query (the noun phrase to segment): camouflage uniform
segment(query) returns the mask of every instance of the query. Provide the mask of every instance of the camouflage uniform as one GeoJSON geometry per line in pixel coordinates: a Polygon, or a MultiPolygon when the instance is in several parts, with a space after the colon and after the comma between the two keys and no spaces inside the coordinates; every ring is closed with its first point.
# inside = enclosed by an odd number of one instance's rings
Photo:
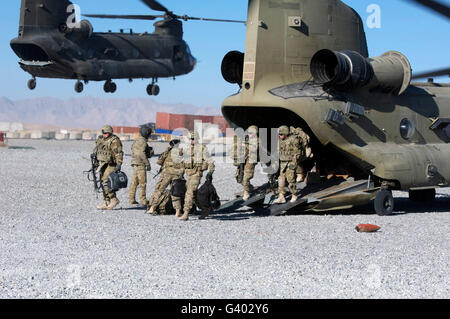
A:
{"type": "MultiPolygon", "coordinates": [[[[174,146],[170,146],[159,158],[157,164],[160,165],[162,170],[161,177],[157,184],[156,184],[154,192],[151,197],[147,213],[155,214],[158,202],[158,200],[169,185],[174,181],[183,177],[184,173],[184,167],[182,161],[182,150],[174,146]]],[[[173,207],[176,211],[177,216],[181,216],[182,202],[180,197],[171,196],[172,202],[173,207]]]]}
{"type": "Polygon", "coordinates": [[[304,152],[303,148],[297,136],[293,135],[289,135],[289,127],[283,126],[279,129],[281,134],[285,135],[285,139],[280,138],[279,143],[280,171],[280,175],[278,179],[278,188],[279,196],[275,203],[282,203],[286,202],[284,198],[286,194],[285,186],[287,180],[289,189],[292,194],[292,202],[297,200],[296,194],[297,190],[296,177],[298,166],[302,159],[304,152]]]}
{"type": "Polygon", "coordinates": [[[188,145],[183,148],[183,160],[186,176],[186,191],[183,210],[184,213],[180,220],[187,220],[195,201],[196,192],[200,183],[204,171],[209,170],[208,174],[212,175],[215,170],[215,165],[205,145],[194,143],[195,144],[188,145]]]}
{"type": "Polygon", "coordinates": [[[147,172],[151,170],[151,166],[148,158],[152,157],[154,154],[153,150],[147,143],[148,138],[141,135],[133,142],[131,150],[132,152],[132,157],[131,164],[133,168],[133,176],[129,192],[129,198],[130,204],[137,204],[135,197],[138,185],[140,189],[140,203],[143,205],[148,205],[148,202],[146,198],[147,172]]]}
{"type": "MultiPolygon", "coordinates": [[[[296,136],[300,141],[300,143],[305,153],[306,154],[304,154],[306,158],[312,158],[313,156],[312,150],[310,146],[310,136],[304,132],[301,128],[290,127],[290,134],[296,136]]],[[[296,172],[297,176],[296,181],[298,182],[302,182],[305,180],[306,176],[304,168],[302,164],[303,163],[298,163],[297,169],[296,172]]]]}
{"type": "Polygon", "coordinates": [[[114,191],[108,188],[108,178],[110,174],[121,169],[121,166],[123,162],[123,149],[121,141],[117,136],[113,134],[113,130],[111,126],[107,125],[102,128],[102,133],[107,133],[110,135],[105,138],[101,135],[97,140],[94,152],[96,153],[97,160],[99,165],[97,170],[100,175],[100,179],[102,184],[104,203],[96,208],[103,210],[106,209],[113,209],[119,202],[114,191]]]}
{"type": "MultiPolygon", "coordinates": [[[[235,151],[234,165],[237,166],[236,174],[236,178],[238,183],[242,184],[244,192],[243,199],[248,200],[250,196],[250,192],[254,189],[250,182],[254,176],[255,168],[258,162],[258,152],[259,140],[257,136],[258,132],[258,127],[254,126],[250,126],[248,130],[248,135],[244,143],[241,144],[244,150],[243,158],[239,159],[237,146],[236,144],[235,151]]],[[[237,139],[235,142],[237,143],[237,139]]]]}

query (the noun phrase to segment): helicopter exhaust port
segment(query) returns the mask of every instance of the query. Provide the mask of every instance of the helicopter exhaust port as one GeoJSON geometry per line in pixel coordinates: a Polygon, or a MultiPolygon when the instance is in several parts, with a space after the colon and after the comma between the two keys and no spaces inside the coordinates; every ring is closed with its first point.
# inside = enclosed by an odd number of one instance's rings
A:
{"type": "Polygon", "coordinates": [[[325,49],[317,52],[311,60],[310,69],[315,82],[323,85],[325,89],[334,89],[338,91],[352,91],[360,88],[364,88],[385,93],[392,93],[400,95],[404,92],[411,82],[412,74],[410,63],[404,55],[395,51],[390,51],[377,58],[366,58],[357,52],[353,51],[342,51],[338,52],[325,49]]]}
{"type": "Polygon", "coordinates": [[[225,56],[222,62],[221,69],[222,75],[225,80],[226,81],[233,84],[238,84],[241,88],[242,84],[243,75],[244,61],[244,53],[237,51],[229,51],[225,56]]]}

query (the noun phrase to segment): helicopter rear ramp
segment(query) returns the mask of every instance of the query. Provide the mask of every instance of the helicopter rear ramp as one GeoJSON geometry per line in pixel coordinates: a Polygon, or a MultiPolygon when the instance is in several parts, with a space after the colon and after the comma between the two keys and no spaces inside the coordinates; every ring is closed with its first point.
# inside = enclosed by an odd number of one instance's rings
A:
{"type": "Polygon", "coordinates": [[[272,204],[276,197],[273,195],[266,197],[265,203],[269,205],[264,209],[266,213],[274,216],[286,214],[288,212],[314,211],[316,212],[343,209],[348,209],[357,206],[366,204],[374,199],[379,188],[374,188],[372,183],[368,180],[360,180],[356,181],[352,178],[347,180],[337,179],[331,180],[324,183],[307,185],[302,183],[304,187],[298,196],[298,200],[294,202],[290,202],[290,197],[287,198],[288,202],[284,204],[272,204]]]}
{"type": "Polygon", "coordinates": [[[358,180],[356,181],[352,178],[347,179],[341,178],[334,178],[323,182],[308,184],[304,182],[298,184],[298,188],[302,189],[298,196],[298,200],[292,203],[290,201],[291,196],[286,198],[288,202],[284,204],[273,204],[276,198],[276,196],[268,183],[257,188],[251,193],[251,197],[246,201],[239,197],[222,205],[214,214],[223,214],[230,213],[244,207],[253,207],[257,213],[268,215],[277,216],[285,214],[289,212],[297,212],[312,211],[317,212],[342,209],[347,209],[366,204],[374,199],[379,189],[374,187],[373,183],[369,180],[358,180]]]}

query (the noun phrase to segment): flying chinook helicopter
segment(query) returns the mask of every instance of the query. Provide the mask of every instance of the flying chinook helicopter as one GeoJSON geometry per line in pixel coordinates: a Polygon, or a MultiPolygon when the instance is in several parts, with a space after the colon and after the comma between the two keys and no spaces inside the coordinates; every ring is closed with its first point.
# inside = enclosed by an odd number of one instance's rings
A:
{"type": "MultiPolygon", "coordinates": [[[[332,175],[342,171],[355,180],[367,181],[367,187],[351,196],[336,196],[324,206],[315,197],[309,201],[299,200],[307,210],[328,210],[346,208],[372,201],[376,212],[381,215],[393,214],[394,206],[393,190],[407,190],[411,200],[420,201],[435,199],[436,188],[450,186],[450,84],[412,82],[413,79],[450,74],[450,68],[413,75],[409,60],[400,52],[390,51],[377,58],[369,58],[363,22],[357,12],[341,1],[331,0],[249,0],[245,53],[230,51],[222,61],[222,73],[225,80],[239,85],[242,90],[222,101],[222,113],[232,127],[248,128],[251,124],[263,128],[277,128],[283,125],[300,127],[310,136],[314,160],[307,163],[308,169],[315,165],[322,176],[332,175]]],[[[450,9],[441,3],[419,0],[418,2],[449,18],[450,9]]],[[[277,147],[277,139],[266,141],[270,152],[277,147]]]]}
{"type": "Polygon", "coordinates": [[[241,21],[199,18],[187,16],[178,16],[156,1],[152,0],[141,0],[151,9],[164,12],[164,15],[85,15],[94,18],[113,18],[151,20],[162,19],[154,23],[155,29],[153,33],[112,33],[95,33],[89,20],[74,21],[76,7],[69,0],[22,0],[19,31],[19,36],[11,41],[11,48],[21,60],[19,63],[22,69],[31,74],[33,78],[28,81],[28,88],[32,90],[36,88],[36,77],[71,79],[76,79],[75,92],[82,93],[85,83],[92,81],[105,81],[104,92],[113,93],[118,89],[113,79],[126,79],[147,78],[153,80],[147,87],[148,95],[158,95],[160,91],[157,82],[158,78],[174,77],[190,73],[196,65],[196,60],[191,53],[189,46],[183,39],[182,21],[196,20],[245,23],[241,21]]]}

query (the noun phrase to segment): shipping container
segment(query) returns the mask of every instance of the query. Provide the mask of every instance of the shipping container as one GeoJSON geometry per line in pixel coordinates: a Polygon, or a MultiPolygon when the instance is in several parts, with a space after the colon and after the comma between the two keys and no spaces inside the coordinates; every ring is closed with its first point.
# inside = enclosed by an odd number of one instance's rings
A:
{"type": "Polygon", "coordinates": [[[113,128],[114,134],[132,134],[139,133],[139,127],[134,127],[118,126],[114,126],[113,128]]]}
{"type": "Polygon", "coordinates": [[[179,114],[173,114],[167,113],[157,112],[156,117],[156,132],[159,132],[163,134],[171,134],[174,130],[182,128],[189,130],[193,130],[195,126],[195,121],[201,121],[202,123],[217,124],[222,134],[226,134],[226,129],[229,128],[228,124],[223,116],[205,116],[201,115],[179,114]]]}

